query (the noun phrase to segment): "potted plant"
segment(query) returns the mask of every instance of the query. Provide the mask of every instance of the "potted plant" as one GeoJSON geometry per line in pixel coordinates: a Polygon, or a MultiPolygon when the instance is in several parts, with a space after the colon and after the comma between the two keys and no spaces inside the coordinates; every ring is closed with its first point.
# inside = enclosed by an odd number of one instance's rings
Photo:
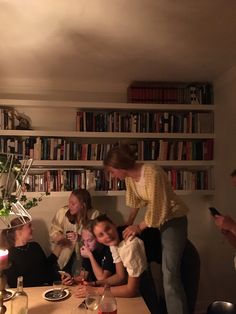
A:
{"type": "Polygon", "coordinates": [[[6,219],[12,213],[18,215],[17,211],[20,211],[19,215],[27,214],[26,211],[33,207],[37,206],[42,199],[44,195],[48,195],[50,193],[45,193],[41,194],[38,198],[27,199],[27,198],[23,191],[28,191],[28,184],[25,183],[25,179],[27,175],[33,160],[31,159],[19,160],[18,155],[14,154],[10,154],[0,153],[0,220],[6,219]]]}

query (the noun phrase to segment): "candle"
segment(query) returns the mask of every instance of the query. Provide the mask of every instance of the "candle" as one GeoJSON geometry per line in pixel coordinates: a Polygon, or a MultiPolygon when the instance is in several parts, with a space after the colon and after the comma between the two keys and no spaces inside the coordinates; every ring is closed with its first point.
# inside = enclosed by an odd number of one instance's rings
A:
{"type": "Polygon", "coordinates": [[[4,250],[0,249],[0,270],[2,270],[6,268],[7,268],[8,264],[8,250],[4,250]]]}

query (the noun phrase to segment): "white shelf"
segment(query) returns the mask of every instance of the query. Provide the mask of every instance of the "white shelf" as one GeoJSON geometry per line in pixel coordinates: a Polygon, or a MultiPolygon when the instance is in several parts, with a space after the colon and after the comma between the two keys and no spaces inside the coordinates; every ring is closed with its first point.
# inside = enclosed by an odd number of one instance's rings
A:
{"type": "MultiPolygon", "coordinates": [[[[36,167],[41,168],[47,168],[53,170],[55,167],[55,170],[59,168],[66,167],[70,168],[72,171],[72,167],[73,168],[77,170],[80,168],[87,167],[102,167],[103,165],[103,161],[81,160],[34,160],[32,166],[31,171],[35,169],[37,171],[36,167]]],[[[209,160],[211,161],[205,160],[186,160],[176,161],[172,160],[160,161],[156,160],[158,161],[138,161],[141,163],[143,162],[155,164],[162,166],[167,166],[172,167],[170,166],[181,167],[205,167],[214,166],[216,162],[209,160]]]]}
{"type": "MultiPolygon", "coordinates": [[[[205,196],[214,195],[216,191],[212,190],[175,190],[176,194],[185,196],[189,195],[193,195],[205,196]]],[[[124,197],[125,195],[125,191],[90,191],[91,195],[94,197],[118,197],[116,196],[124,197]]],[[[72,191],[60,191],[56,192],[52,192],[48,195],[43,197],[43,200],[49,197],[66,197],[68,198],[71,192],[72,191]]],[[[43,192],[26,192],[25,195],[26,195],[28,199],[35,197],[39,197],[41,195],[45,193],[43,192]]]]}
{"type": "MultiPolygon", "coordinates": [[[[166,139],[167,140],[188,140],[192,141],[196,140],[215,139],[215,133],[148,133],[114,132],[79,132],[75,131],[75,125],[71,126],[71,122],[78,110],[85,111],[103,111],[107,112],[118,111],[127,111],[131,112],[142,111],[183,112],[214,112],[215,105],[174,104],[157,104],[135,103],[84,102],[70,101],[40,100],[27,100],[5,99],[0,99],[0,107],[10,107],[15,108],[21,112],[25,112],[33,119],[36,130],[0,130],[0,137],[45,137],[70,139],[82,143],[102,143],[106,144],[115,142],[123,139],[127,139],[135,141],[145,141],[145,139],[156,140],[166,139]],[[61,119],[57,119],[55,124],[55,117],[59,111],[61,119]],[[62,129],[52,129],[60,125],[62,129]],[[38,119],[39,113],[44,118],[38,119]]],[[[104,165],[102,161],[90,160],[34,160],[33,165],[30,171],[32,174],[41,173],[46,170],[57,170],[62,169],[75,170],[87,168],[100,168],[104,165]]],[[[193,169],[208,169],[215,166],[215,161],[201,160],[182,160],[178,161],[172,160],[158,160],[156,161],[138,161],[156,164],[165,167],[179,167],[193,169]]],[[[108,192],[100,191],[91,193],[95,196],[119,196],[124,195],[125,191],[110,191],[108,192]]],[[[189,195],[193,194],[202,195],[213,195],[214,191],[207,191],[175,191],[181,195],[189,195]]],[[[70,192],[52,192],[51,196],[68,196],[70,192]]]]}
{"type": "Polygon", "coordinates": [[[121,110],[145,110],[182,111],[214,111],[214,105],[209,105],[179,104],[159,104],[137,103],[119,103],[107,102],[103,103],[99,102],[60,101],[50,100],[27,100],[5,99],[0,99],[1,107],[7,106],[8,107],[20,107],[49,108],[47,107],[54,108],[74,108],[88,110],[92,109],[93,110],[99,109],[103,110],[107,109],[114,110],[114,109],[121,110]]]}
{"type": "Polygon", "coordinates": [[[80,138],[95,139],[93,138],[100,139],[122,139],[126,138],[131,139],[148,139],[146,138],[155,139],[163,139],[167,138],[174,139],[214,139],[215,135],[212,133],[141,133],[135,132],[137,133],[125,132],[87,132],[65,131],[43,131],[36,130],[38,131],[32,130],[0,130],[0,136],[5,136],[5,137],[9,136],[24,137],[49,137],[72,138],[80,138]]]}

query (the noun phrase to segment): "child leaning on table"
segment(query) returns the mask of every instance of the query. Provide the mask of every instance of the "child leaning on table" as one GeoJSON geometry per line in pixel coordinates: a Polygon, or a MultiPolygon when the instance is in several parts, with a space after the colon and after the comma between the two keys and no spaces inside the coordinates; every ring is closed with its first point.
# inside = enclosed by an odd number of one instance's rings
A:
{"type": "Polygon", "coordinates": [[[92,221],[92,232],[96,237],[98,242],[109,247],[111,251],[116,270],[115,274],[103,280],[98,280],[92,283],[87,282],[83,285],[78,285],[75,291],[75,295],[78,297],[85,297],[88,291],[95,290],[98,294],[102,294],[104,290],[103,286],[107,283],[111,286],[111,291],[114,296],[121,297],[135,297],[141,293],[151,313],[158,313],[158,303],[153,283],[149,277],[148,279],[147,263],[144,245],[142,240],[136,237],[125,241],[120,239],[117,228],[109,218],[105,215],[100,215],[92,221]]]}
{"type": "MultiPolygon", "coordinates": [[[[82,258],[82,268],[88,275],[86,279],[88,282],[105,279],[115,273],[115,265],[114,265],[111,253],[110,248],[98,242],[96,238],[93,234],[91,229],[93,221],[91,219],[84,228],[83,228],[81,234],[83,246],[81,247],[80,251],[82,258]]],[[[75,283],[79,283],[81,280],[80,275],[72,277],[67,273],[62,273],[63,284],[68,285],[75,283]]]]}

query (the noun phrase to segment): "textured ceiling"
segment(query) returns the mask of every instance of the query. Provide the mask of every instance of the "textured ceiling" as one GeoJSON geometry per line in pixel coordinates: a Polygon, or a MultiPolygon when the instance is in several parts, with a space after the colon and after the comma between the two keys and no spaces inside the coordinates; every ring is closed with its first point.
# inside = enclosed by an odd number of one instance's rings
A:
{"type": "Polygon", "coordinates": [[[132,80],[213,80],[227,70],[236,65],[236,0],[230,0],[79,0],[4,0],[0,0],[0,82],[1,88],[27,87],[34,86],[50,89],[79,90],[88,91],[124,91],[132,80]]]}

